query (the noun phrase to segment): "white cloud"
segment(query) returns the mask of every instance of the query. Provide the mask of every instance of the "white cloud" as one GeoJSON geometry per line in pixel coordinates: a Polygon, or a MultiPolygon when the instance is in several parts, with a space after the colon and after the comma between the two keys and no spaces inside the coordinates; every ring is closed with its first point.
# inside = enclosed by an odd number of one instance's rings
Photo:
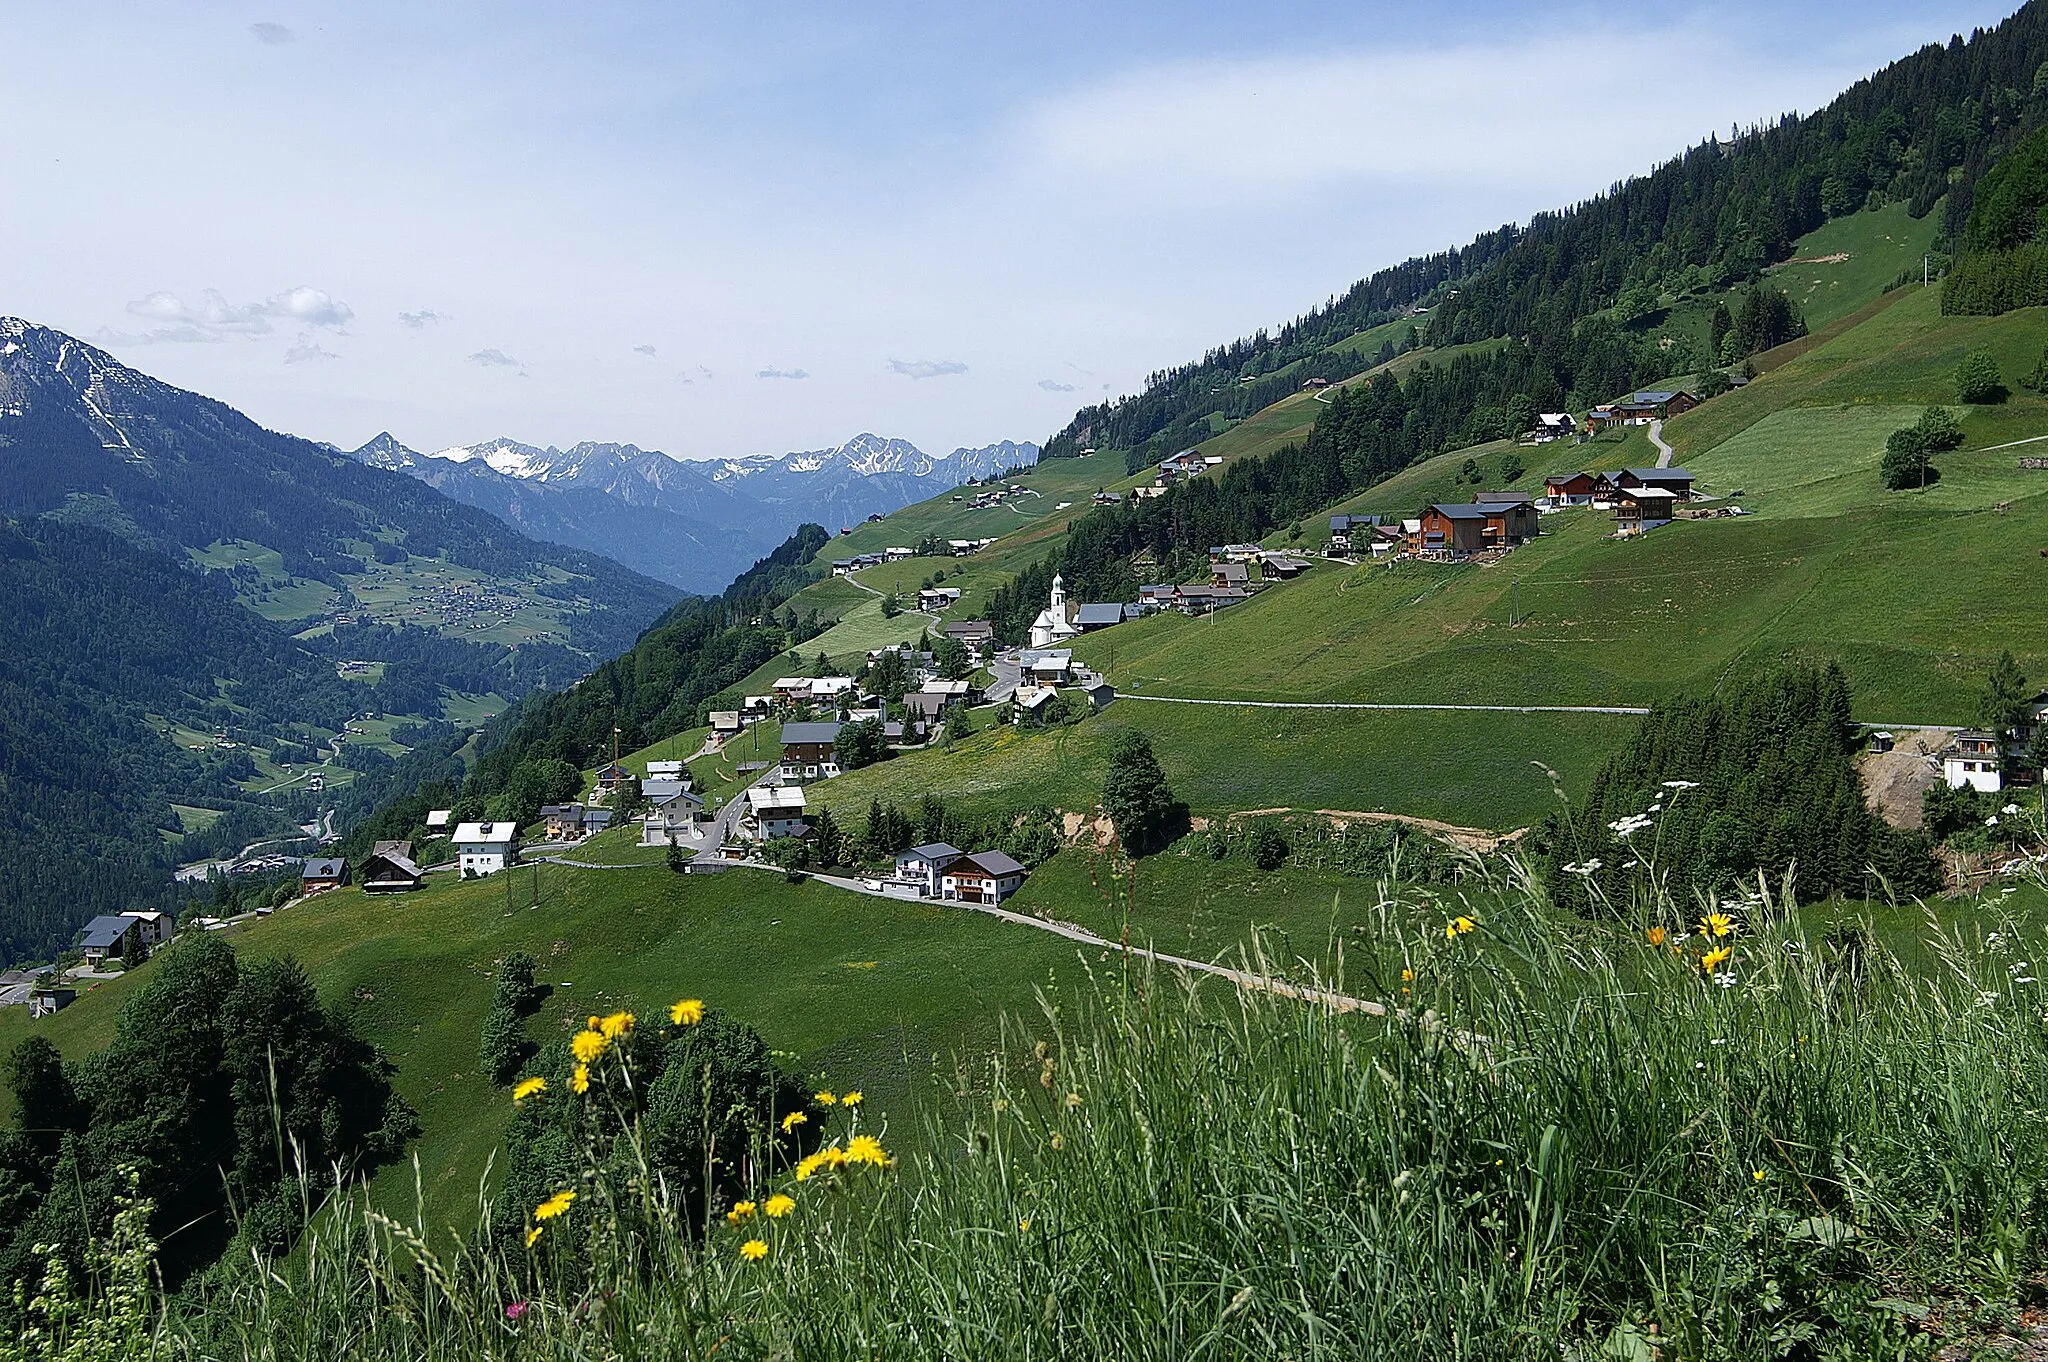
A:
{"type": "Polygon", "coordinates": [[[779,379],[802,380],[811,377],[806,370],[799,368],[787,370],[776,368],[766,368],[757,372],[757,378],[764,379],[779,379]]]}
{"type": "Polygon", "coordinates": [[[272,22],[257,22],[249,26],[250,33],[261,43],[272,46],[288,44],[295,40],[296,34],[288,27],[272,22]]]}
{"type": "Polygon", "coordinates": [[[520,367],[518,361],[497,348],[487,348],[473,353],[468,356],[469,361],[484,367],[520,367]]]}
{"type": "Polygon", "coordinates": [[[892,359],[887,362],[887,367],[891,372],[914,379],[923,379],[968,373],[968,366],[964,363],[952,360],[928,361],[904,361],[892,359]]]}
{"type": "Polygon", "coordinates": [[[657,353],[655,345],[650,344],[644,344],[633,347],[634,353],[651,358],[655,358],[657,353]]]}
{"type": "Polygon", "coordinates": [[[351,308],[322,290],[300,285],[259,303],[231,304],[217,289],[205,289],[197,304],[189,304],[170,292],[156,291],[126,305],[128,313],[168,325],[149,334],[152,340],[188,340],[213,339],[233,335],[249,337],[271,334],[271,318],[292,320],[306,326],[340,329],[355,317],[351,308]]]}
{"type": "Polygon", "coordinates": [[[308,330],[301,333],[296,342],[285,352],[284,359],[286,365],[339,359],[339,355],[325,349],[318,343],[315,332],[308,330]]]}
{"type": "Polygon", "coordinates": [[[1076,390],[1076,385],[1060,382],[1054,379],[1046,378],[1038,381],[1037,386],[1047,392],[1062,393],[1069,393],[1076,390]]]}
{"type": "Polygon", "coordinates": [[[430,309],[424,309],[414,312],[402,312],[397,315],[400,322],[411,330],[418,331],[430,324],[450,320],[449,315],[430,309]]]}

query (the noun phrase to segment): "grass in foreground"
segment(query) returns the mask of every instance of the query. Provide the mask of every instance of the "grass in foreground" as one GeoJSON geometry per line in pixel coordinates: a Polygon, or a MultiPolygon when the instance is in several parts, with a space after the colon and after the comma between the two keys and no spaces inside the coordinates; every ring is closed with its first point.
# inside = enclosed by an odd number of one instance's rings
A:
{"type": "Polygon", "coordinates": [[[172,1354],[253,1357],[1119,1357],[1927,1357],[1939,1341],[1984,1342],[2010,1318],[2023,1281],[2040,1268],[2048,1135],[2034,1115],[2048,1072],[2035,932],[1933,940],[1936,969],[1916,977],[1864,932],[1811,935],[1760,895],[1732,905],[1728,936],[1692,927],[1695,908],[1652,896],[1609,925],[1560,921],[1519,875],[1491,883],[1485,909],[1408,905],[1427,922],[1411,932],[1391,901],[1383,930],[1351,957],[1340,987],[1401,1003],[1388,1018],[1163,977],[1102,978],[1011,1019],[999,1048],[963,1065],[921,1153],[895,1167],[763,1172],[750,1200],[784,1214],[739,1210],[696,1242],[657,1188],[589,1179],[528,1250],[477,1250],[359,1210],[326,1218],[294,1259],[223,1281],[203,1315],[159,1327],[172,1354]]]}

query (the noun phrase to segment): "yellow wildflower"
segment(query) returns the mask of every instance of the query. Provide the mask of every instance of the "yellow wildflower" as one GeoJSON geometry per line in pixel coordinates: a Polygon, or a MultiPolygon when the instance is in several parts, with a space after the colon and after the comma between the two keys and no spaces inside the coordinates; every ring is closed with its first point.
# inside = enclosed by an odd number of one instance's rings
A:
{"type": "Polygon", "coordinates": [[[889,1161],[885,1151],[876,1138],[869,1135],[856,1135],[848,1143],[844,1156],[846,1162],[870,1164],[876,1166],[886,1166],[889,1161]]]}
{"type": "Polygon", "coordinates": [[[681,1000],[672,1005],[669,1011],[671,1022],[676,1025],[695,1025],[702,1021],[705,1014],[705,1005],[701,1000],[692,998],[681,1000]]]}
{"type": "Polygon", "coordinates": [[[547,1221],[566,1213],[577,1197],[576,1191],[566,1189],[556,1192],[534,1209],[534,1218],[539,1221],[547,1221]]]}
{"type": "Polygon", "coordinates": [[[598,1028],[607,1041],[618,1041],[631,1034],[635,1021],[634,1013],[622,1010],[608,1015],[600,1020],[598,1028]]]}
{"type": "Polygon", "coordinates": [[[1667,929],[1661,924],[1652,926],[1646,930],[1646,939],[1651,947],[1660,947],[1664,945],[1667,938],[1667,929]]]}
{"type": "Polygon", "coordinates": [[[578,1032],[572,1039],[572,1053],[579,1062],[586,1065],[593,1063],[603,1056],[610,1047],[611,1039],[599,1030],[591,1029],[578,1032]]]}
{"type": "Polygon", "coordinates": [[[1404,967],[1401,973],[1401,978],[1404,983],[1411,983],[1415,977],[1413,969],[1404,967]]]}
{"type": "Polygon", "coordinates": [[[1468,916],[1461,915],[1454,920],[1454,925],[1458,934],[1467,934],[1476,929],[1476,922],[1468,916]]]}
{"type": "Polygon", "coordinates": [[[744,1200],[736,1202],[729,1213],[728,1218],[736,1223],[740,1219],[752,1216],[758,1208],[753,1200],[744,1200]]]}
{"type": "Polygon", "coordinates": [[[527,1231],[525,1238],[525,1246],[530,1250],[541,1236],[543,1232],[543,1227],[536,1225],[527,1231]]]}
{"type": "Polygon", "coordinates": [[[815,1153],[806,1157],[797,1164],[795,1171],[795,1177],[798,1182],[806,1181],[816,1173],[824,1164],[825,1160],[822,1153],[815,1153]]]}
{"type": "Polygon", "coordinates": [[[529,1097],[545,1091],[548,1085],[543,1077],[532,1076],[520,1080],[513,1089],[513,1098],[515,1102],[522,1102],[529,1097]]]}
{"type": "Polygon", "coordinates": [[[849,1107],[857,1107],[861,1105],[863,1098],[862,1091],[856,1090],[845,1093],[841,1099],[842,1104],[849,1107]]]}
{"type": "Polygon", "coordinates": [[[1708,951],[1701,959],[1701,967],[1707,972],[1712,973],[1732,957],[1732,951],[1729,947],[1723,946],[1708,951]]]}
{"type": "Polygon", "coordinates": [[[588,1092],[590,1078],[589,1071],[587,1064],[578,1064],[572,1074],[570,1082],[571,1090],[579,1096],[588,1092]]]}
{"type": "Polygon", "coordinates": [[[1063,1150],[1065,1141],[1062,1133],[1058,1131],[1054,1131],[1050,1138],[1050,1145],[1056,1151],[1063,1150]]]}
{"type": "Polygon", "coordinates": [[[782,1130],[786,1133],[793,1131],[797,1126],[807,1123],[808,1117],[801,1111],[788,1113],[780,1122],[782,1130]]]}
{"type": "Polygon", "coordinates": [[[814,1100],[821,1106],[829,1107],[837,1104],[838,1098],[831,1091],[820,1091],[814,1094],[814,1100]]]}
{"type": "Polygon", "coordinates": [[[1720,938],[1730,935],[1734,928],[1733,919],[1726,913],[1715,912],[1707,915],[1700,922],[1700,931],[1704,935],[1720,938]]]}
{"type": "Polygon", "coordinates": [[[1078,1109],[1082,1104],[1081,1095],[1076,1091],[1069,1091],[1064,1100],[1066,1107],[1070,1109],[1078,1109]]]}
{"type": "Polygon", "coordinates": [[[591,1030],[596,1030],[599,1028],[601,1019],[597,1016],[593,1014],[587,1018],[587,1028],[591,1030]]]}
{"type": "Polygon", "coordinates": [[[1766,1170],[1758,1169],[1753,1171],[1752,1177],[1754,1182],[1761,1183],[1766,1180],[1767,1175],[1766,1170]]]}
{"type": "Polygon", "coordinates": [[[1023,1232],[1029,1232],[1031,1224],[1030,1218],[1021,1218],[1019,1222],[1019,1229],[1023,1232]]]}
{"type": "Polygon", "coordinates": [[[766,1200],[762,1207],[763,1213],[770,1218],[779,1219],[788,1215],[795,1207],[794,1199],[784,1194],[776,1194],[766,1200]]]}
{"type": "Polygon", "coordinates": [[[739,1250],[742,1257],[750,1262],[757,1262],[763,1259],[768,1255],[769,1249],[765,1241],[758,1239],[751,1239],[744,1243],[739,1250]]]}

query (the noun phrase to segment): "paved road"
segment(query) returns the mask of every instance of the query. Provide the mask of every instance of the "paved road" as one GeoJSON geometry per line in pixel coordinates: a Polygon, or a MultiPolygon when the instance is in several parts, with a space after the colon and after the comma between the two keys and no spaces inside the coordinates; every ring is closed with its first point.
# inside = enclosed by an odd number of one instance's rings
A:
{"type": "Polygon", "coordinates": [[[1293,709],[1388,711],[1431,711],[1521,713],[1573,713],[1627,716],[1643,716],[1650,712],[1647,707],[1615,706],[1515,705],[1342,702],[1302,702],[1191,698],[1151,695],[1119,691],[1118,700],[1200,705],[1293,709]]]}
{"type": "Polygon", "coordinates": [[[1672,447],[1662,439],[1663,420],[1655,419],[1648,426],[1648,436],[1651,442],[1659,450],[1657,468],[1671,468],[1674,453],[1672,447]]]}

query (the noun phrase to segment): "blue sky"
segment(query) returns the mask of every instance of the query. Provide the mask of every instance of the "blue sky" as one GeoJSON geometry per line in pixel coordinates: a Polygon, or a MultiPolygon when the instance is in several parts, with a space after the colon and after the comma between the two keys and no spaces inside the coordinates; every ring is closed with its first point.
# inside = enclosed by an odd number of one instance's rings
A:
{"type": "Polygon", "coordinates": [[[0,309],[94,339],[134,366],[231,402],[272,427],[352,446],[384,428],[420,449],[507,435],[538,444],[617,439],[691,458],[827,446],[869,429],[935,449],[1049,435],[1082,403],[1136,389],[1148,373],[1312,306],[1375,268],[1590,194],[1730,124],[1823,105],[1839,88],[1921,44],[2000,19],[2011,4],[1587,5],[677,4],[30,5],[0,2],[9,69],[0,309]]]}

